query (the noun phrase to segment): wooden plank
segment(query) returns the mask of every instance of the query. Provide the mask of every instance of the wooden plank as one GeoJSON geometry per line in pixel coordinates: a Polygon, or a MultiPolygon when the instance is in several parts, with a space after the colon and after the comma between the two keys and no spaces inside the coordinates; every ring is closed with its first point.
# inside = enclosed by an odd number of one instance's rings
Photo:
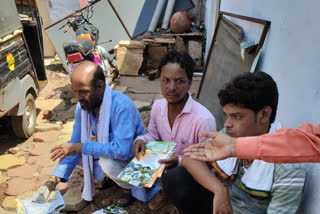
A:
{"type": "Polygon", "coordinates": [[[119,46],[121,47],[125,47],[131,49],[144,49],[146,45],[145,44],[144,42],[133,40],[122,40],[119,42],[119,46]]]}
{"type": "Polygon", "coordinates": [[[175,38],[154,38],[154,42],[156,43],[165,44],[172,44],[176,43],[176,42],[175,38]]]}

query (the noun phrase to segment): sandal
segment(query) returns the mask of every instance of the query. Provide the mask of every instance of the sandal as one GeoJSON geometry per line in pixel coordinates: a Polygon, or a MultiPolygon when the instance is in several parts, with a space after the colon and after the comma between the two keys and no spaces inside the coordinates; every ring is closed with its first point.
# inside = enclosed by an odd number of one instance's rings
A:
{"type": "Polygon", "coordinates": [[[154,211],[159,209],[164,205],[166,204],[167,200],[167,198],[165,194],[161,189],[160,191],[156,193],[156,194],[148,203],[149,208],[154,211]]]}
{"type": "Polygon", "coordinates": [[[129,189],[125,189],[120,195],[120,196],[117,200],[115,204],[118,206],[123,207],[125,207],[129,205],[133,200],[134,199],[131,193],[131,190],[129,189]]]}

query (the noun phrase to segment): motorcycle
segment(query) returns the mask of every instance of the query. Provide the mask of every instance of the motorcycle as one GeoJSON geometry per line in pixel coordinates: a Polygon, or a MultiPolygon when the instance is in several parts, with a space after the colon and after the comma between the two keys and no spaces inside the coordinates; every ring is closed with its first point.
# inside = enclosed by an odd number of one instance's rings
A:
{"type": "Polygon", "coordinates": [[[99,37],[99,29],[90,22],[90,18],[92,17],[94,4],[97,0],[89,0],[88,5],[84,11],[77,11],[70,17],[68,19],[67,23],[60,28],[60,29],[64,28],[64,32],[68,32],[69,28],[72,28],[76,35],[76,40],[63,43],[63,48],[67,62],[70,75],[73,70],[81,61],[88,60],[100,65],[104,70],[106,76],[113,76],[112,80],[114,80],[118,75],[117,63],[113,56],[100,45],[104,43],[111,42],[111,40],[102,43],[98,43],[99,37]]]}

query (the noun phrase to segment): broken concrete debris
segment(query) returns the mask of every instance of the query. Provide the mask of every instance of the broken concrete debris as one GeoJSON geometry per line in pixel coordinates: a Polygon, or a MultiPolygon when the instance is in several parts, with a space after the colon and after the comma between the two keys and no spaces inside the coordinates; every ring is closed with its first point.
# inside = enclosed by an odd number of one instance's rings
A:
{"type": "Polygon", "coordinates": [[[200,66],[201,65],[202,53],[202,42],[197,41],[193,40],[189,40],[191,41],[188,41],[188,52],[193,59],[195,61],[196,65],[200,66]]]}

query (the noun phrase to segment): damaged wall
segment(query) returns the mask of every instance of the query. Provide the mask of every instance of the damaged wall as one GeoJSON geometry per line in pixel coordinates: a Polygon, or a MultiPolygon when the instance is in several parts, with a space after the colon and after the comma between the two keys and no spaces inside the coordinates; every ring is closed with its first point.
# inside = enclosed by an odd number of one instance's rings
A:
{"type": "MultiPolygon", "coordinates": [[[[258,69],[271,75],[277,83],[279,91],[279,103],[277,115],[277,119],[286,127],[297,127],[303,123],[310,122],[314,124],[320,123],[320,54],[320,30],[318,21],[320,18],[320,2],[317,0],[311,0],[307,2],[296,0],[287,0],[279,1],[275,0],[265,1],[245,0],[241,1],[227,0],[222,0],[220,10],[232,13],[259,18],[271,21],[271,27],[264,46],[258,65],[258,69]]],[[[319,180],[320,174],[320,164],[310,164],[307,179],[306,189],[304,190],[303,205],[299,213],[318,213],[320,209],[320,184],[319,180]]],[[[250,31],[247,33],[256,33],[250,31]]]]}

